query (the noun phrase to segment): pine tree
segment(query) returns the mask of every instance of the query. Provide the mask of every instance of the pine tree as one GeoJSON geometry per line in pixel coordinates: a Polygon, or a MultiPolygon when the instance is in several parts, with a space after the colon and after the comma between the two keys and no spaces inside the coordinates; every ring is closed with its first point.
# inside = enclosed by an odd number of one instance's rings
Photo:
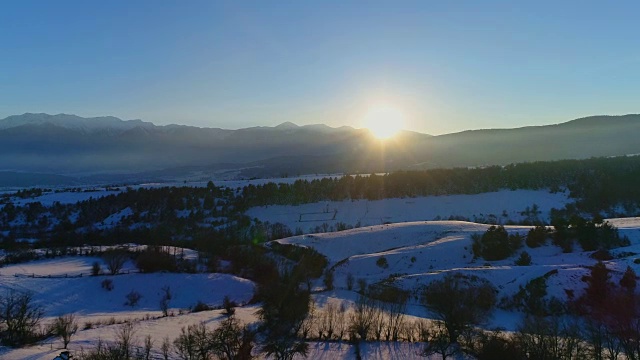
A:
{"type": "Polygon", "coordinates": [[[629,293],[634,293],[636,286],[636,274],[634,270],[629,266],[628,266],[624,274],[619,283],[621,287],[625,288],[629,293]]]}

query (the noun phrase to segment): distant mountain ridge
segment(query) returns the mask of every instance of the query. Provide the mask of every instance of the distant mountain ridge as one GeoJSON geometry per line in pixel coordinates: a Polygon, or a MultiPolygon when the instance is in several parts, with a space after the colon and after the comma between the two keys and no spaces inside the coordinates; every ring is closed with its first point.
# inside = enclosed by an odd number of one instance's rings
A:
{"type": "Polygon", "coordinates": [[[153,123],[140,120],[122,120],[116,117],[109,116],[89,118],[85,118],[69,114],[63,114],[51,115],[43,113],[24,113],[26,114],[10,116],[0,121],[0,129],[5,129],[28,125],[39,125],[50,124],[70,129],[86,131],[89,132],[107,129],[122,130],[129,130],[137,127],[146,128],[156,127],[153,123]]]}
{"type": "Polygon", "coordinates": [[[129,179],[136,173],[145,178],[152,176],[177,176],[186,171],[204,179],[223,172],[241,177],[291,175],[311,173],[343,172],[348,173],[413,169],[500,165],[519,162],[613,156],[640,153],[640,143],[636,139],[640,132],[640,115],[608,116],[592,116],[554,125],[532,126],[513,129],[483,129],[436,136],[406,131],[385,142],[378,141],[365,129],[356,129],[346,126],[334,128],[321,124],[300,126],[288,121],[274,127],[256,127],[234,130],[177,125],[158,126],[141,120],[122,120],[112,116],[88,118],[65,114],[52,115],[27,113],[8,117],[0,121],[0,171],[20,173],[34,173],[73,176],[108,176],[111,180],[119,175],[129,179]]]}

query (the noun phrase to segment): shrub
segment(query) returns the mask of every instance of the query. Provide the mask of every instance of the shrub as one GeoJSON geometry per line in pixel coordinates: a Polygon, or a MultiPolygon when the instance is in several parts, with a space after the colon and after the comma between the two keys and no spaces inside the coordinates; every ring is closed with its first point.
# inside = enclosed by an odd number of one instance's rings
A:
{"type": "Polygon", "coordinates": [[[161,251],[156,247],[150,247],[136,257],[136,266],[142,273],[149,273],[161,271],[167,271],[172,272],[177,271],[178,267],[176,258],[169,253],[161,251]]]}
{"type": "Polygon", "coordinates": [[[387,259],[385,257],[381,257],[376,260],[376,265],[384,269],[386,269],[389,267],[387,259]]]}
{"type": "Polygon", "coordinates": [[[546,227],[542,226],[537,226],[532,229],[527,233],[526,240],[526,244],[531,248],[535,248],[544,245],[547,237],[547,231],[546,227]]]}
{"type": "Polygon", "coordinates": [[[127,260],[128,260],[129,256],[127,251],[122,249],[111,249],[103,252],[103,259],[106,264],[109,271],[112,276],[120,272],[127,260]]]}
{"type": "Polygon", "coordinates": [[[205,311],[213,310],[214,309],[205,303],[199,300],[192,308],[191,311],[195,313],[205,311]]]}
{"type": "Polygon", "coordinates": [[[325,273],[323,280],[326,290],[333,290],[334,286],[334,272],[331,270],[326,270],[325,273]]]}
{"type": "Polygon", "coordinates": [[[348,290],[353,290],[353,286],[354,286],[355,279],[353,275],[354,274],[348,273],[346,277],[346,285],[348,290]]]}
{"type": "Polygon", "coordinates": [[[636,286],[636,280],[637,276],[634,270],[629,266],[627,266],[626,270],[621,279],[619,283],[622,288],[627,289],[628,292],[632,294],[634,293],[636,286]]]}
{"type": "Polygon", "coordinates": [[[520,256],[516,261],[515,264],[519,266],[527,266],[531,265],[532,259],[530,255],[525,251],[523,251],[520,256]]]}
{"type": "Polygon", "coordinates": [[[63,341],[63,346],[66,350],[72,335],[75,334],[78,329],[78,325],[73,314],[69,314],[67,315],[61,316],[55,319],[54,323],[52,325],[52,333],[56,335],[61,337],[63,341]]]}
{"type": "Polygon", "coordinates": [[[101,282],[101,287],[106,290],[109,291],[113,290],[114,287],[112,279],[106,279],[101,282]]]}
{"type": "Polygon", "coordinates": [[[229,296],[227,294],[223,299],[223,308],[225,309],[225,313],[227,316],[231,316],[235,314],[235,308],[237,305],[234,301],[230,300],[229,296]]]}
{"type": "Polygon", "coordinates": [[[521,247],[522,239],[519,234],[509,235],[503,226],[492,226],[481,236],[472,236],[473,244],[472,248],[473,252],[476,257],[482,257],[486,260],[502,260],[512,255],[514,251],[521,247]]]}
{"type": "Polygon", "coordinates": [[[168,310],[169,302],[172,298],[172,294],[169,286],[165,286],[161,288],[162,294],[162,296],[160,302],[160,307],[164,317],[168,316],[168,310]]]}
{"type": "Polygon", "coordinates": [[[99,262],[97,261],[96,261],[92,263],[91,275],[94,276],[100,275],[101,271],[101,266],[99,262]]]}
{"type": "Polygon", "coordinates": [[[360,278],[357,281],[358,288],[358,292],[362,294],[363,294],[366,292],[367,288],[367,283],[366,279],[360,278]]]}
{"type": "Polygon", "coordinates": [[[128,293],[125,297],[126,301],[124,305],[133,307],[137,305],[139,301],[142,297],[142,295],[136,291],[132,290],[132,291],[128,293]]]}
{"type": "Polygon", "coordinates": [[[600,249],[601,250],[597,250],[590,255],[590,257],[596,260],[603,261],[611,260],[614,258],[608,250],[600,249]]]}

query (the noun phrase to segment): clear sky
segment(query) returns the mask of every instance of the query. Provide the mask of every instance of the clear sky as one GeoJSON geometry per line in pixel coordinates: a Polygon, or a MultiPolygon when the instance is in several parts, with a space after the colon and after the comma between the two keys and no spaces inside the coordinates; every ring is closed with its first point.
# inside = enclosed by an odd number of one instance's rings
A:
{"type": "Polygon", "coordinates": [[[328,1],[271,1],[55,0],[0,0],[0,117],[27,112],[71,113],[83,116],[115,115],[124,119],[138,118],[158,124],[174,123],[231,129],[252,126],[272,126],[288,120],[300,124],[324,123],[333,126],[348,125],[358,127],[368,108],[382,104],[399,109],[405,116],[407,129],[434,134],[481,128],[512,127],[563,122],[587,115],[640,113],[640,1],[328,1]]]}

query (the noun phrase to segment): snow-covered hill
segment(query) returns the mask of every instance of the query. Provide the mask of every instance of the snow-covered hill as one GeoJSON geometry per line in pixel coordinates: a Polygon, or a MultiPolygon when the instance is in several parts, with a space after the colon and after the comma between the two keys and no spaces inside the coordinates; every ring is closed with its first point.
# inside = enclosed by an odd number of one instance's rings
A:
{"type": "MultiPolygon", "coordinates": [[[[347,290],[346,278],[364,279],[369,284],[384,281],[412,291],[448,272],[457,271],[485,278],[496,286],[500,297],[512,295],[532,279],[546,275],[548,295],[566,299],[569,291],[578,297],[585,285],[582,279],[596,261],[577,247],[573,253],[564,253],[557,247],[550,244],[534,249],[523,247],[533,258],[530,266],[514,266],[515,256],[499,261],[474,260],[471,250],[471,235],[485,231],[489,225],[457,221],[422,221],[370,226],[340,232],[295,236],[277,242],[311,247],[326,255],[335,271],[335,290],[314,294],[317,306],[322,307],[331,302],[352,304],[357,296],[354,290],[347,290]],[[377,261],[385,258],[385,267],[377,261]]],[[[182,327],[203,321],[213,329],[224,318],[219,310],[161,318],[158,306],[162,286],[170,286],[175,296],[169,305],[175,313],[200,301],[219,306],[225,294],[243,304],[250,298],[254,287],[253,283],[233,276],[220,274],[130,274],[114,276],[71,277],[87,273],[96,257],[69,257],[12,265],[0,269],[0,291],[15,289],[32,291],[38,304],[44,307],[47,319],[65,313],[75,313],[80,320],[81,329],[72,339],[70,348],[75,351],[93,347],[99,339],[107,341],[115,338],[120,320],[136,319],[136,335],[140,338],[150,334],[158,343],[165,337],[176,338],[182,327]],[[132,290],[139,291],[143,298],[136,307],[124,306],[124,296],[132,290]],[[100,282],[107,278],[112,279],[115,286],[111,292],[101,289],[100,282]],[[87,328],[86,322],[98,324],[87,328]],[[117,324],[108,324],[112,317],[117,324]]],[[[640,253],[640,217],[608,220],[619,228],[620,234],[629,238],[631,245],[611,251],[615,259],[604,262],[612,272],[612,281],[617,281],[628,265],[640,273],[640,265],[634,262],[640,253]]],[[[418,358],[420,344],[398,343],[365,343],[361,351],[372,359],[418,358]]],[[[53,338],[37,345],[20,349],[0,348],[0,357],[10,359],[50,359],[59,352],[59,339],[53,338]]],[[[336,359],[353,359],[353,348],[347,343],[315,343],[310,343],[309,358],[336,359]]],[[[497,309],[486,328],[501,327],[513,330],[523,314],[497,309]]],[[[244,323],[256,322],[257,305],[245,305],[237,309],[237,316],[244,323]]],[[[406,310],[409,318],[430,318],[430,314],[412,297],[406,310]]],[[[530,228],[526,226],[506,226],[507,232],[525,234],[530,228]]],[[[130,263],[126,269],[133,270],[130,263]]]]}
{"type": "MultiPolygon", "coordinates": [[[[509,259],[488,262],[482,259],[473,259],[471,235],[485,232],[490,225],[456,221],[426,221],[378,225],[339,232],[297,236],[276,241],[280,243],[294,244],[313,248],[326,256],[335,270],[335,283],[338,288],[347,289],[347,277],[364,280],[369,284],[380,282],[392,283],[402,288],[414,291],[449,272],[453,271],[476,275],[487,279],[498,289],[500,297],[513,295],[531,280],[548,274],[548,296],[568,300],[568,292],[578,297],[586,285],[581,279],[589,273],[589,267],[596,263],[589,252],[582,251],[578,245],[573,253],[563,253],[562,249],[549,243],[545,246],[534,248],[525,246],[509,259]],[[532,256],[532,264],[528,266],[515,266],[515,261],[521,251],[526,251],[532,256]],[[383,257],[385,262],[379,262],[383,257]]],[[[612,224],[619,227],[620,235],[628,237],[632,245],[612,250],[615,259],[605,262],[608,268],[613,271],[612,280],[618,281],[625,269],[630,265],[638,274],[640,267],[634,260],[640,256],[640,218],[610,219],[612,224]]],[[[491,324],[514,329],[514,316],[499,316],[493,319],[491,324]]],[[[525,235],[531,227],[525,226],[505,226],[507,232],[525,235]]]]}

